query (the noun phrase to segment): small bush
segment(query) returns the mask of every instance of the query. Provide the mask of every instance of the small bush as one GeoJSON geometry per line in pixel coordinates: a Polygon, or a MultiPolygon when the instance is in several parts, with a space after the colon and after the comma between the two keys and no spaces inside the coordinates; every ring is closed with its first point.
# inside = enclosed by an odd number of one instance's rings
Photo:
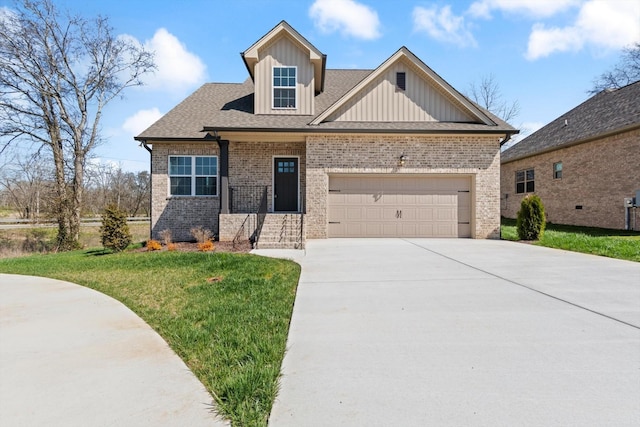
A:
{"type": "Polygon", "coordinates": [[[148,240],[146,244],[146,247],[147,251],[158,251],[162,249],[161,243],[155,240],[148,240]]]}
{"type": "Polygon", "coordinates": [[[133,239],[126,221],[126,216],[124,212],[118,209],[115,205],[111,204],[105,208],[102,217],[102,224],[100,228],[100,233],[103,247],[118,252],[126,249],[133,239]]]}
{"type": "Polygon", "coordinates": [[[206,252],[215,250],[215,246],[211,240],[207,240],[206,242],[196,244],[199,250],[199,251],[206,252]]]}
{"type": "Polygon", "coordinates": [[[168,251],[176,251],[177,249],[177,245],[174,243],[168,243],[166,246],[168,251]]]}
{"type": "Polygon", "coordinates": [[[527,195],[522,201],[517,216],[516,226],[519,238],[522,240],[539,240],[543,235],[546,224],[546,218],[543,204],[540,198],[536,195],[527,195]]]}
{"type": "Polygon", "coordinates": [[[172,234],[170,229],[164,229],[166,230],[162,230],[159,234],[162,239],[162,243],[167,246],[173,243],[172,238],[172,234]]]}
{"type": "Polygon", "coordinates": [[[209,241],[210,241],[213,236],[213,233],[208,229],[202,227],[202,226],[196,226],[198,227],[193,227],[190,231],[191,235],[195,238],[198,243],[205,243],[209,241]]]}
{"type": "Polygon", "coordinates": [[[29,253],[44,253],[49,252],[53,248],[54,244],[48,237],[48,234],[45,230],[33,229],[28,231],[22,244],[22,251],[29,253]]]}

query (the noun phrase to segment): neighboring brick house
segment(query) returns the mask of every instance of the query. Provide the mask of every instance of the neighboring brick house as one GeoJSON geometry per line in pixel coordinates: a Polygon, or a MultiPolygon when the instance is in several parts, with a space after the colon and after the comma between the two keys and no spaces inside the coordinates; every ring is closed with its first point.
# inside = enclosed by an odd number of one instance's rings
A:
{"type": "Polygon", "coordinates": [[[535,193],[540,197],[545,207],[548,221],[555,223],[615,229],[635,228],[640,229],[640,209],[625,207],[625,199],[633,198],[640,189],[640,81],[619,89],[602,91],[578,106],[503,152],[501,162],[501,214],[508,218],[515,218],[522,199],[526,194],[535,193]]]}
{"type": "Polygon", "coordinates": [[[500,145],[518,130],[468,100],[403,46],[375,70],[326,70],[326,56],[283,21],[241,54],[250,76],[243,84],[205,84],[136,138],[152,151],[152,236],[156,238],[163,229],[170,229],[176,239],[190,239],[189,228],[199,225],[209,228],[223,240],[260,235],[259,246],[300,246],[306,238],[370,236],[498,238],[500,222],[499,187],[500,145]]]}

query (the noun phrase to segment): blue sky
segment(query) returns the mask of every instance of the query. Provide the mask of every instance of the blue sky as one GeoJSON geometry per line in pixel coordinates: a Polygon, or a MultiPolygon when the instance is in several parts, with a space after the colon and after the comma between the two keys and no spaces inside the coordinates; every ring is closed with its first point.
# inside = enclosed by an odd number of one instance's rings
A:
{"type": "MultiPolygon", "coordinates": [[[[112,102],[104,112],[102,127],[107,142],[95,151],[101,162],[118,164],[128,171],[148,170],[149,156],[132,138],[206,82],[242,82],[248,74],[239,54],[284,19],[326,55],[328,68],[375,68],[404,44],[460,92],[467,92],[470,84],[489,74],[493,74],[506,101],[518,101],[521,107],[520,115],[511,123],[526,135],[587,99],[593,79],[619,62],[620,48],[640,40],[640,0],[478,0],[456,1],[384,0],[133,0],[55,0],[56,6],[88,16],[107,15],[117,34],[125,35],[155,51],[158,70],[145,87],[128,90],[125,100],[112,102]]],[[[0,6],[10,6],[10,2],[0,0],[0,6]]]]}

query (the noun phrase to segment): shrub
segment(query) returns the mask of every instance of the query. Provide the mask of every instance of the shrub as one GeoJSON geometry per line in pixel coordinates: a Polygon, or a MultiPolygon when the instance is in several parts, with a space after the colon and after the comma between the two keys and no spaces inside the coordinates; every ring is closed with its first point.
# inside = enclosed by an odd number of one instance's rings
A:
{"type": "Polygon", "coordinates": [[[517,216],[516,226],[519,238],[522,240],[537,240],[542,238],[546,224],[546,218],[543,204],[540,198],[536,195],[527,195],[522,201],[517,216]]]}
{"type": "Polygon", "coordinates": [[[155,240],[148,240],[146,244],[146,247],[147,251],[157,251],[162,249],[161,243],[155,240]]]}
{"type": "Polygon", "coordinates": [[[198,243],[206,243],[206,242],[211,240],[213,233],[208,229],[202,227],[202,226],[198,226],[190,229],[190,231],[191,235],[195,238],[198,243]]]}
{"type": "Polygon", "coordinates": [[[48,237],[48,234],[45,230],[33,229],[27,232],[24,240],[22,244],[22,249],[24,252],[31,253],[37,252],[40,253],[44,253],[48,252],[53,248],[54,244],[48,237]]]}
{"type": "Polygon", "coordinates": [[[200,251],[204,252],[213,251],[215,248],[215,246],[211,240],[207,240],[206,242],[198,243],[197,246],[200,251]]]}
{"type": "Polygon", "coordinates": [[[132,242],[132,236],[126,221],[126,216],[124,212],[118,209],[115,205],[111,204],[106,207],[102,216],[102,224],[100,228],[100,233],[103,247],[118,252],[124,250],[132,242]]]}
{"type": "Polygon", "coordinates": [[[159,233],[161,238],[164,245],[168,246],[168,245],[172,244],[172,234],[170,229],[167,229],[163,230],[159,233]]]}
{"type": "Polygon", "coordinates": [[[176,251],[177,249],[177,245],[174,243],[168,243],[167,246],[167,250],[170,251],[176,251]]]}

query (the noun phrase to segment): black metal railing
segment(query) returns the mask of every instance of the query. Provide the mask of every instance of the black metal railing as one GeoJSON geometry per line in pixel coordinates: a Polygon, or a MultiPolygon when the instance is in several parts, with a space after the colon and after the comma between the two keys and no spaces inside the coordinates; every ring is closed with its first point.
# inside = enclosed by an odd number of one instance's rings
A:
{"type": "Polygon", "coordinates": [[[254,185],[248,185],[246,186],[229,186],[229,201],[230,213],[255,213],[259,210],[262,197],[268,186],[254,185]]]}
{"type": "Polygon", "coordinates": [[[264,222],[266,217],[268,204],[267,201],[267,193],[268,187],[264,185],[262,195],[256,217],[256,229],[254,234],[253,243],[254,247],[257,247],[264,222]]]}

